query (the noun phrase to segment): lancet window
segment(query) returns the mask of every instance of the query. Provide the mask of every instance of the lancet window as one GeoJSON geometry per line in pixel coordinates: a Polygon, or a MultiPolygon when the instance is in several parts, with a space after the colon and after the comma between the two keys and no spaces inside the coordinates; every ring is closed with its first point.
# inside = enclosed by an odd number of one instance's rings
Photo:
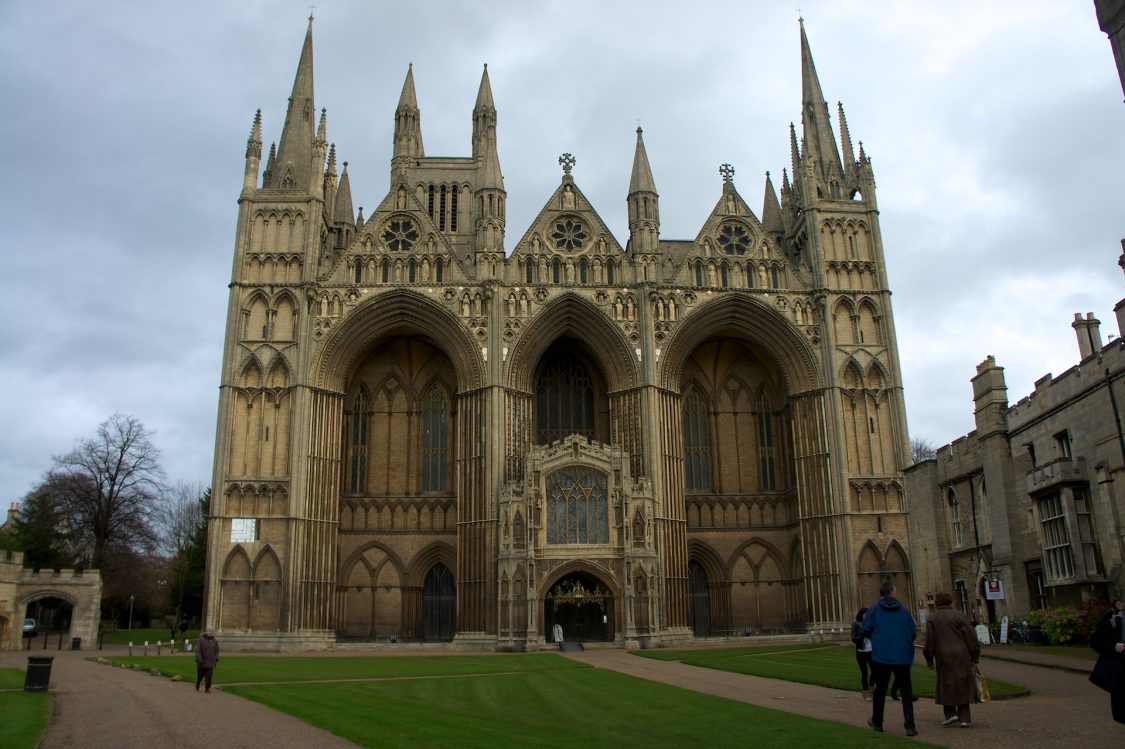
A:
{"type": "Polygon", "coordinates": [[[365,390],[361,389],[355,398],[352,414],[350,458],[350,492],[354,494],[365,491],[366,481],[366,453],[368,418],[370,409],[368,396],[365,390]]]}
{"type": "Polygon", "coordinates": [[[548,544],[608,544],[607,476],[585,467],[575,466],[562,469],[548,475],[546,482],[546,492],[548,503],[548,544]]]}
{"type": "Polygon", "coordinates": [[[422,469],[421,486],[423,492],[442,492],[447,490],[447,474],[449,443],[449,410],[445,396],[439,388],[435,387],[429,391],[424,401],[422,415],[422,446],[421,465],[422,469]]]}
{"type": "Polygon", "coordinates": [[[709,428],[709,410],[707,401],[697,389],[691,388],[684,397],[683,420],[683,431],[685,466],[685,487],[687,491],[705,492],[711,490],[711,454],[709,428]]]}

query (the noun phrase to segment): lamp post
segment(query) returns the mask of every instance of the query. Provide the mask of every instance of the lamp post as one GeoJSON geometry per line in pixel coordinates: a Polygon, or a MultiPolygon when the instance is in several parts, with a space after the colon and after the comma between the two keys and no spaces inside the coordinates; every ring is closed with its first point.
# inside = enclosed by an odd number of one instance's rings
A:
{"type": "Polygon", "coordinates": [[[129,616],[129,621],[128,628],[131,632],[132,627],[133,613],[134,595],[130,593],[129,599],[130,603],[129,616]]]}

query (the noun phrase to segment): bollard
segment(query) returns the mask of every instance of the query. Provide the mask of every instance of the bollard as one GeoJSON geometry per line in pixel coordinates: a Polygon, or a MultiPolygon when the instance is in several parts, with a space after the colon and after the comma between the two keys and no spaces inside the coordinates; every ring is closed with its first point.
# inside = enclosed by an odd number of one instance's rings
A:
{"type": "Polygon", "coordinates": [[[143,651],[143,655],[146,656],[148,655],[148,649],[149,643],[146,639],[146,641],[144,641],[143,651]]]}
{"type": "Polygon", "coordinates": [[[157,649],[157,656],[161,655],[162,649],[162,644],[160,640],[159,639],[156,643],[157,649]]]}
{"type": "Polygon", "coordinates": [[[131,640],[128,644],[128,655],[131,657],[133,654],[133,643],[131,640]]]}

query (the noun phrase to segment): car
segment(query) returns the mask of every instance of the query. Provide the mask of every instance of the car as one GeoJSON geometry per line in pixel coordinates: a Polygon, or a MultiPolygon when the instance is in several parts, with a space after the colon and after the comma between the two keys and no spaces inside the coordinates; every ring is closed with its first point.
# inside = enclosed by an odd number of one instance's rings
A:
{"type": "Polygon", "coordinates": [[[37,621],[33,618],[25,618],[23,622],[23,637],[30,637],[34,636],[37,630],[37,621]]]}

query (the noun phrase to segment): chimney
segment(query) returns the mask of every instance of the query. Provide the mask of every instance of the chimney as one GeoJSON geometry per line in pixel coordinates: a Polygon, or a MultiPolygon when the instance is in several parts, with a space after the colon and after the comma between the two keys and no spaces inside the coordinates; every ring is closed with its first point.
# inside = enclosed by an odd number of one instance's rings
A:
{"type": "Polygon", "coordinates": [[[1088,322],[1082,317],[1081,313],[1075,313],[1072,327],[1075,331],[1080,351],[1080,362],[1091,356],[1092,352],[1088,332],[1088,322]]]}
{"type": "Polygon", "coordinates": [[[1088,312],[1086,320],[1087,332],[1093,353],[1097,354],[1102,349],[1102,341],[1100,331],[1100,321],[1094,317],[1092,312],[1088,312]]]}

